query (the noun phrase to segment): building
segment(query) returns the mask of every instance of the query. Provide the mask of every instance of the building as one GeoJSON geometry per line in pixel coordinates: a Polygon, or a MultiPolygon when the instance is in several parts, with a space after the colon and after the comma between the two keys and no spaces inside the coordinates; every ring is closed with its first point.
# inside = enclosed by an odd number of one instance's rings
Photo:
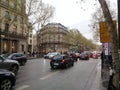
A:
{"type": "Polygon", "coordinates": [[[42,27],[42,28],[37,34],[37,45],[39,52],[45,53],[55,51],[63,52],[67,50],[68,50],[68,44],[65,38],[68,32],[68,29],[66,27],[59,23],[50,23],[46,25],[42,27]]]}
{"type": "Polygon", "coordinates": [[[25,1],[27,0],[0,0],[0,53],[10,52],[8,53],[17,52],[22,52],[27,51],[30,47],[31,49],[31,47],[28,42],[29,31],[32,32],[30,31],[32,30],[28,30],[32,28],[28,28],[28,22],[26,14],[26,10],[25,1]]]}
{"type": "Polygon", "coordinates": [[[33,35],[33,51],[31,52],[36,51],[38,50],[37,45],[37,35],[35,35],[37,34],[33,35]]]}

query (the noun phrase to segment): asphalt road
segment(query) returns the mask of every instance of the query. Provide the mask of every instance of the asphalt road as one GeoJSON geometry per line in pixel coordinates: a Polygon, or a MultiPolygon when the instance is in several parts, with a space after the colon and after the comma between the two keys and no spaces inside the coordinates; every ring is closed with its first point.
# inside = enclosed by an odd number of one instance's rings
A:
{"type": "Polygon", "coordinates": [[[75,62],[73,67],[70,67],[66,69],[56,69],[52,70],[50,69],[49,60],[41,58],[37,59],[34,59],[30,60],[29,59],[25,66],[21,66],[17,76],[16,77],[17,79],[16,84],[14,88],[14,90],[92,90],[94,84],[96,79],[95,80],[98,70],[98,69],[100,66],[100,60],[98,59],[91,59],[87,61],[79,61],[75,62]]]}

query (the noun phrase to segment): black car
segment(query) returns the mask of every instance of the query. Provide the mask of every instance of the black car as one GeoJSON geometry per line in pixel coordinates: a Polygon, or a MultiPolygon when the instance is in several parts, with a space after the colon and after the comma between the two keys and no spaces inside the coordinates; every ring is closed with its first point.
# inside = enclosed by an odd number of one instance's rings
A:
{"type": "Polygon", "coordinates": [[[19,69],[19,65],[18,61],[6,59],[4,57],[0,56],[0,69],[6,69],[11,71],[15,74],[17,74],[19,69]]]}
{"type": "Polygon", "coordinates": [[[77,61],[78,58],[76,54],[74,53],[69,53],[69,54],[74,61],[77,61]]]}
{"type": "Polygon", "coordinates": [[[7,70],[1,69],[0,70],[0,90],[12,90],[12,88],[15,84],[16,81],[15,74],[7,70]]]}
{"type": "Polygon", "coordinates": [[[61,55],[57,55],[53,57],[50,61],[50,63],[51,69],[59,67],[62,67],[67,68],[69,66],[73,66],[74,64],[74,60],[68,55],[63,54],[61,55]]]}
{"type": "Polygon", "coordinates": [[[22,65],[26,65],[25,64],[27,61],[27,56],[25,54],[21,53],[14,53],[10,54],[7,58],[8,59],[15,60],[19,62],[21,66],[22,65]]]}

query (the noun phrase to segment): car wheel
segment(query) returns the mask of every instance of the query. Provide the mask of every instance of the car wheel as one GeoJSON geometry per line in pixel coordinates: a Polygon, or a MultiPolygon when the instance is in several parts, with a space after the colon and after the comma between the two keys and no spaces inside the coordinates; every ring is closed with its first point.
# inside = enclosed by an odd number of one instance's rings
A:
{"type": "Polygon", "coordinates": [[[69,68],[67,67],[69,66],[66,62],[65,67],[65,68],[69,68]]]}
{"type": "Polygon", "coordinates": [[[24,60],[23,62],[22,60],[21,65],[24,66],[26,62],[24,60]]]}
{"type": "Polygon", "coordinates": [[[18,66],[16,65],[12,65],[10,69],[10,71],[11,71],[16,75],[18,72],[18,66]]]}
{"type": "Polygon", "coordinates": [[[74,66],[74,62],[72,62],[72,66],[74,66]]]}
{"type": "Polygon", "coordinates": [[[0,84],[0,90],[11,90],[12,88],[12,83],[10,79],[6,79],[2,80],[2,82],[0,84]]]}

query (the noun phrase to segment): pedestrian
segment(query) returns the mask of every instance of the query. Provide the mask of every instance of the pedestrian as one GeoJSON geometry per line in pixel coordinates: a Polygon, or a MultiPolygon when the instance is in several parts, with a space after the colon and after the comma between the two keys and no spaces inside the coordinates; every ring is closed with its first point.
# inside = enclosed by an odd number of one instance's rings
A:
{"type": "Polygon", "coordinates": [[[113,84],[113,77],[115,73],[114,68],[113,70],[112,66],[109,66],[109,78],[108,89],[106,90],[116,90],[114,85],[113,84]]]}
{"type": "Polygon", "coordinates": [[[25,50],[23,53],[26,54],[25,50]]]}
{"type": "Polygon", "coordinates": [[[105,54],[103,50],[101,54],[101,55],[102,67],[104,64],[105,58],[105,54]]]}

